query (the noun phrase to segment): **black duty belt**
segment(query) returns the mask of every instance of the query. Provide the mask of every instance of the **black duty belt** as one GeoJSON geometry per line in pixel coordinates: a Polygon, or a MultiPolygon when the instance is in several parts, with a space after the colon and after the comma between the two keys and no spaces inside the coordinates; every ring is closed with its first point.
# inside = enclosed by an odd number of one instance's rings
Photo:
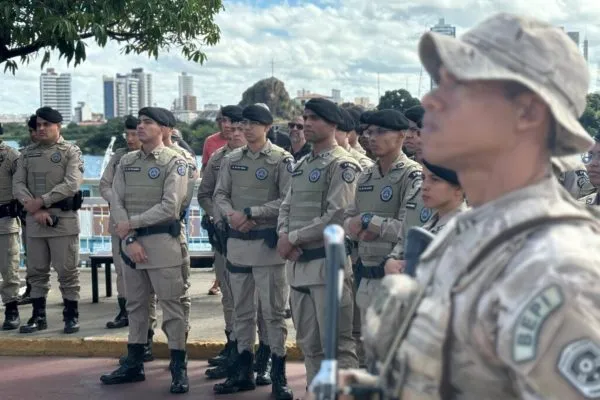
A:
{"type": "Polygon", "coordinates": [[[19,208],[20,202],[19,204],[17,200],[13,200],[9,203],[8,203],[0,205],[0,218],[10,217],[11,218],[15,218],[19,216],[19,212],[20,212],[19,208]]]}
{"type": "Polygon", "coordinates": [[[300,287],[290,286],[291,289],[304,294],[310,294],[310,290],[308,288],[304,287],[300,287]]]}
{"type": "MultiPolygon", "coordinates": [[[[298,258],[297,262],[309,262],[314,260],[327,258],[326,257],[325,247],[321,247],[317,248],[311,249],[306,249],[302,248],[302,253],[298,258]]],[[[351,249],[349,246],[345,246],[346,250],[346,255],[351,255],[351,249]]]]}
{"type": "Polygon", "coordinates": [[[231,263],[228,261],[226,261],[226,267],[229,272],[232,273],[236,274],[237,273],[241,273],[248,274],[252,272],[252,267],[235,265],[231,263]]]}
{"type": "Polygon", "coordinates": [[[359,278],[374,279],[380,279],[384,278],[385,274],[384,263],[377,266],[372,267],[368,267],[364,266],[361,259],[359,258],[356,264],[356,272],[359,278]]]}
{"type": "Polygon", "coordinates": [[[268,228],[266,229],[256,230],[252,230],[248,232],[242,232],[232,229],[229,230],[229,238],[244,240],[264,240],[266,245],[270,248],[275,248],[277,245],[278,236],[277,232],[275,228],[268,228]]]}
{"type": "Polygon", "coordinates": [[[76,211],[80,209],[83,203],[83,195],[82,191],[78,191],[73,197],[69,197],[57,202],[51,204],[49,208],[57,208],[62,210],[60,211],[76,211]]]}
{"type": "Polygon", "coordinates": [[[178,237],[181,232],[181,224],[179,220],[175,220],[170,222],[161,224],[157,224],[152,226],[140,228],[135,229],[138,237],[148,236],[152,235],[168,233],[173,237],[178,237]]]}

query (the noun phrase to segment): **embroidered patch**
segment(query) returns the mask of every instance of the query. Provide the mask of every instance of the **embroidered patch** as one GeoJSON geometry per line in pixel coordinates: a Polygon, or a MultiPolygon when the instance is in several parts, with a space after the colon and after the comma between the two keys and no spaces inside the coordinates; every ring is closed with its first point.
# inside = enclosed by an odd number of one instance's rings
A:
{"type": "Polygon", "coordinates": [[[418,179],[416,178],[422,179],[422,172],[420,171],[414,171],[410,173],[408,177],[409,179],[413,180],[418,179]]]}
{"type": "Polygon", "coordinates": [[[362,186],[358,186],[357,190],[359,191],[357,192],[370,192],[374,190],[374,186],[372,185],[360,185],[362,186]]]}
{"type": "Polygon", "coordinates": [[[232,165],[231,164],[230,169],[233,170],[242,171],[246,171],[248,170],[248,166],[240,165],[234,165],[236,164],[232,165]]]}
{"type": "Polygon", "coordinates": [[[592,197],[590,197],[586,199],[586,204],[588,205],[592,205],[594,201],[594,198],[592,197]]]}
{"type": "Polygon", "coordinates": [[[62,159],[62,156],[60,152],[56,152],[51,155],[50,160],[55,163],[59,163],[62,159]]]}
{"type": "Polygon", "coordinates": [[[286,169],[289,173],[292,173],[294,168],[294,164],[291,162],[287,164],[286,169]]]}
{"type": "Polygon", "coordinates": [[[579,188],[583,188],[585,185],[585,184],[589,182],[589,177],[586,175],[582,176],[580,176],[577,181],[577,184],[579,188]]]}
{"type": "Polygon", "coordinates": [[[28,158],[32,158],[41,157],[42,155],[42,153],[41,152],[37,152],[35,153],[29,153],[25,156],[28,158]]]}
{"type": "Polygon", "coordinates": [[[141,168],[139,167],[125,167],[123,168],[124,172],[140,172],[141,170],[141,168]]]}
{"type": "Polygon", "coordinates": [[[360,166],[357,165],[357,164],[350,162],[343,162],[339,165],[342,169],[346,169],[350,168],[354,170],[356,172],[360,172],[361,170],[360,166]]]}
{"type": "Polygon", "coordinates": [[[346,168],[342,173],[342,178],[345,182],[350,183],[351,183],[355,180],[356,174],[354,170],[350,168],[346,168]]]}
{"type": "Polygon", "coordinates": [[[419,189],[421,186],[423,181],[421,180],[423,179],[416,179],[412,181],[412,186],[411,186],[413,190],[419,189]]]}
{"type": "Polygon", "coordinates": [[[215,171],[219,171],[220,169],[220,165],[215,165],[211,168],[215,171]]]}
{"type": "Polygon", "coordinates": [[[424,207],[421,211],[420,214],[420,222],[423,223],[427,222],[431,217],[432,213],[432,210],[429,208],[424,207]]]}
{"type": "Polygon", "coordinates": [[[515,323],[512,345],[512,357],[515,362],[520,363],[531,361],[536,358],[538,340],[540,331],[546,319],[563,304],[564,300],[563,293],[557,285],[552,285],[545,288],[531,299],[521,312],[515,323]]]}
{"type": "Polygon", "coordinates": [[[406,207],[408,209],[416,209],[416,203],[411,202],[407,202],[406,207]]]}
{"type": "Polygon", "coordinates": [[[160,175],[160,169],[156,167],[153,167],[148,170],[148,175],[151,179],[155,179],[159,177],[160,175]]]}
{"type": "Polygon", "coordinates": [[[404,162],[400,162],[396,164],[394,168],[397,169],[403,168],[405,164],[404,162]]]}
{"type": "Polygon", "coordinates": [[[303,170],[297,170],[293,172],[292,175],[294,177],[299,176],[303,174],[303,170]]]}
{"type": "Polygon", "coordinates": [[[387,202],[391,200],[393,196],[393,190],[391,186],[386,186],[381,190],[380,194],[380,198],[383,202],[387,202]]]}
{"type": "Polygon", "coordinates": [[[256,170],[255,175],[258,180],[265,180],[268,176],[268,171],[264,168],[260,168],[256,170]]]}
{"type": "Polygon", "coordinates": [[[558,369],[561,375],[586,398],[597,399],[600,394],[600,347],[594,342],[588,339],[582,339],[569,343],[561,352],[558,364],[558,369]]]}
{"type": "Polygon", "coordinates": [[[317,182],[320,179],[321,173],[319,169],[315,169],[311,171],[309,175],[309,181],[315,183],[313,182],[317,182]]]}
{"type": "Polygon", "coordinates": [[[583,170],[577,170],[576,173],[577,176],[582,177],[586,177],[588,176],[587,171],[583,170]]]}
{"type": "MultiPolygon", "coordinates": [[[[182,164],[181,164],[177,166],[177,173],[181,176],[185,176],[187,168],[186,165],[182,164]]],[[[153,178],[152,176],[149,177],[153,178]]]]}

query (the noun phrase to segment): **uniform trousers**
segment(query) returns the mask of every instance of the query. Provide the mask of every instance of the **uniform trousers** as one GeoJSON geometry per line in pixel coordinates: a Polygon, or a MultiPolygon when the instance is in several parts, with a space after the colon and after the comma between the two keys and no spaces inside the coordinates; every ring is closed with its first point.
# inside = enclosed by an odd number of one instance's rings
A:
{"type": "Polygon", "coordinates": [[[31,285],[31,298],[37,298],[46,297],[50,287],[50,264],[57,270],[59,286],[63,299],[74,301],[79,301],[80,288],[78,263],[79,263],[79,235],[67,235],[69,236],[45,237],[27,237],[27,248],[28,252],[27,269],[27,274],[28,280],[31,285]]]}
{"type": "Polygon", "coordinates": [[[127,307],[129,322],[129,332],[128,343],[133,344],[147,344],[150,321],[150,301],[153,291],[157,297],[163,312],[162,329],[167,336],[169,349],[176,350],[185,350],[185,324],[184,309],[180,298],[184,295],[185,287],[181,266],[173,267],[145,269],[135,269],[128,267],[124,269],[124,277],[127,296],[127,307]]]}
{"type": "Polygon", "coordinates": [[[18,294],[20,286],[20,280],[18,274],[18,269],[20,258],[19,233],[14,233],[0,234],[0,274],[2,278],[2,283],[0,286],[0,295],[1,299],[4,304],[10,303],[18,300],[18,294]]]}
{"type": "Polygon", "coordinates": [[[126,294],[125,289],[123,277],[123,270],[126,266],[121,257],[119,249],[119,243],[121,239],[116,235],[111,235],[111,241],[113,260],[117,277],[116,276],[117,296],[120,298],[127,298],[126,294]]]}

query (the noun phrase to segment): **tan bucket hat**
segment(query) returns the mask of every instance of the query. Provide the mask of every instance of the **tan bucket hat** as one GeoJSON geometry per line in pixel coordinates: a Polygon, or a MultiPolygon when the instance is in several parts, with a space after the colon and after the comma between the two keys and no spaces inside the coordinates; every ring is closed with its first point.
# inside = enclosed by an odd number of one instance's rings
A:
{"type": "Polygon", "coordinates": [[[431,32],[424,33],[419,44],[419,56],[424,67],[435,81],[439,82],[439,68],[441,64],[460,80],[505,80],[518,82],[526,86],[541,97],[548,105],[557,123],[556,146],[552,155],[559,156],[585,153],[595,142],[577,120],[584,112],[589,84],[589,74],[586,62],[576,45],[562,30],[547,23],[535,19],[504,13],[500,13],[489,18],[467,32],[459,39],[431,32]]]}

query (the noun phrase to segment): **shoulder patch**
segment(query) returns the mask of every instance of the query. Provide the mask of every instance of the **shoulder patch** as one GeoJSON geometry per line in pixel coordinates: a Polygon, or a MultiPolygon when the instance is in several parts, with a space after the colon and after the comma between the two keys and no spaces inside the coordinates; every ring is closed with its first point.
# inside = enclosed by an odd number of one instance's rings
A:
{"type": "Polygon", "coordinates": [[[362,168],[358,165],[352,162],[347,161],[341,163],[340,166],[343,169],[352,169],[356,172],[361,172],[362,170],[362,168]]]}
{"type": "Polygon", "coordinates": [[[409,179],[413,180],[418,179],[422,179],[422,171],[415,170],[417,171],[413,171],[408,175],[409,179]]]}
{"type": "MultiPolygon", "coordinates": [[[[421,223],[426,223],[431,217],[433,213],[433,211],[429,208],[425,207],[421,210],[420,214],[419,219],[421,223]]],[[[408,204],[407,207],[408,209],[408,204]]]]}
{"type": "Polygon", "coordinates": [[[597,398],[600,391],[600,346],[595,342],[586,338],[574,341],[570,343],[561,351],[558,366],[559,373],[586,398],[592,399],[597,398]]]}
{"type": "Polygon", "coordinates": [[[559,286],[555,285],[550,285],[539,292],[528,302],[520,313],[515,323],[512,341],[512,358],[517,363],[523,363],[533,360],[537,355],[537,347],[540,332],[546,319],[554,312],[561,307],[564,302],[564,296],[559,286]]]}
{"type": "Polygon", "coordinates": [[[187,171],[188,165],[186,161],[181,159],[177,159],[175,163],[177,173],[181,176],[185,176],[187,171]]]}
{"type": "Polygon", "coordinates": [[[347,168],[343,170],[342,175],[342,179],[347,183],[353,183],[356,177],[356,173],[354,169],[350,168],[347,168]]]}

